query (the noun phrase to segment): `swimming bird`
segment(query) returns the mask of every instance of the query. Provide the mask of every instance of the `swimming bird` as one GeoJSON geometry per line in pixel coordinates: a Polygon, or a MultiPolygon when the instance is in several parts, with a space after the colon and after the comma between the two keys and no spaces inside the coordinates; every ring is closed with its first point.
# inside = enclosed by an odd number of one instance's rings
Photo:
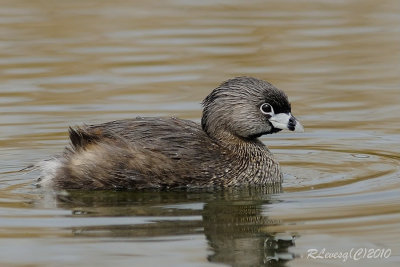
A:
{"type": "Polygon", "coordinates": [[[132,119],[118,120],[95,125],[86,125],[69,129],[70,146],[61,154],[42,163],[42,175],[39,179],[38,186],[51,186],[57,189],[116,190],[223,187],[246,185],[268,185],[282,182],[282,175],[279,164],[270,151],[259,139],[261,135],[276,133],[284,129],[297,132],[303,132],[302,124],[291,114],[291,106],[285,93],[266,81],[250,77],[238,77],[223,82],[202,101],[203,109],[201,125],[192,121],[175,118],[137,117],[132,119]]]}

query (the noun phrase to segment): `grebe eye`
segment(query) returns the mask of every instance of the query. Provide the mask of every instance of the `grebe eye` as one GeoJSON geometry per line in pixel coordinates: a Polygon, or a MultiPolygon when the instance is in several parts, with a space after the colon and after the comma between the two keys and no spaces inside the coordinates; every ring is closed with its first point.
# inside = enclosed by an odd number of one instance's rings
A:
{"type": "Polygon", "coordinates": [[[270,114],[268,115],[274,114],[274,112],[273,108],[270,104],[266,103],[262,104],[262,106],[261,104],[260,109],[263,114],[270,114]]]}

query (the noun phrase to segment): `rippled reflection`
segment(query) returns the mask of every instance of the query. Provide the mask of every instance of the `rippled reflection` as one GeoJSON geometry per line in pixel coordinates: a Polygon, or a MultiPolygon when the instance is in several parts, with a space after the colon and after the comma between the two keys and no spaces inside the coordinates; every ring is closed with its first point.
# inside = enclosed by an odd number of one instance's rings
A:
{"type": "MultiPolygon", "coordinates": [[[[213,192],[91,192],[72,191],[67,195],[57,195],[57,207],[71,209],[74,218],[91,219],[99,225],[75,226],[71,227],[74,236],[87,237],[93,237],[134,238],[137,242],[142,238],[153,237],[163,239],[168,235],[179,239],[179,236],[204,234],[211,249],[208,261],[243,266],[258,266],[272,264],[280,265],[293,258],[294,254],[288,252],[288,248],[294,245],[294,236],[283,236],[267,230],[269,226],[282,224],[279,220],[274,220],[263,214],[263,208],[271,204],[270,193],[279,192],[280,188],[244,188],[213,192]],[[109,216],[113,217],[113,223],[106,221],[109,216]]],[[[78,224],[83,222],[76,220],[78,224]]]]}

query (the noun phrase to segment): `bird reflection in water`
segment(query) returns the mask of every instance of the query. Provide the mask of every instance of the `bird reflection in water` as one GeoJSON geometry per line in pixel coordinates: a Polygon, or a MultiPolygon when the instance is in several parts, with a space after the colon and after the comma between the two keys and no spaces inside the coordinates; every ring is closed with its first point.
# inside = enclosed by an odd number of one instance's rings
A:
{"type": "Polygon", "coordinates": [[[257,188],[251,187],[226,189],[215,191],[179,191],[163,192],[157,191],[135,192],[88,191],[74,190],[64,194],[57,195],[57,206],[61,208],[70,209],[75,217],[89,217],[95,218],[114,217],[117,223],[110,225],[97,224],[92,226],[72,227],[73,234],[77,236],[96,237],[120,237],[138,239],[159,237],[201,234],[201,229],[208,242],[211,253],[207,258],[211,262],[228,264],[234,266],[284,266],[286,262],[294,258],[294,255],[287,250],[294,245],[294,237],[277,235],[277,233],[267,231],[269,226],[282,224],[281,221],[269,218],[266,211],[270,203],[280,201],[277,194],[274,198],[270,197],[281,190],[280,186],[257,188]],[[132,218],[132,223],[118,223],[118,219],[125,217],[132,218]]]}

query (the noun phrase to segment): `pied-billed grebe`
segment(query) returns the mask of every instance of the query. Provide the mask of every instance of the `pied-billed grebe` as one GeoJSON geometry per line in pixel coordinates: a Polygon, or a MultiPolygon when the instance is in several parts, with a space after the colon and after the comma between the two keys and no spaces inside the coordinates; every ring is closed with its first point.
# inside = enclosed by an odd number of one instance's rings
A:
{"type": "Polygon", "coordinates": [[[252,77],[238,77],[224,82],[207,96],[202,103],[204,107],[201,126],[193,121],[171,118],[139,118],[114,121],[96,125],[85,126],[68,129],[72,147],[66,149],[63,154],[42,163],[43,173],[38,185],[50,185],[59,189],[132,189],[188,187],[193,188],[213,186],[264,185],[281,182],[282,176],[279,165],[267,147],[258,139],[261,135],[275,133],[283,129],[294,131],[303,131],[303,128],[291,113],[291,107],[286,94],[267,82],[252,77]]]}

